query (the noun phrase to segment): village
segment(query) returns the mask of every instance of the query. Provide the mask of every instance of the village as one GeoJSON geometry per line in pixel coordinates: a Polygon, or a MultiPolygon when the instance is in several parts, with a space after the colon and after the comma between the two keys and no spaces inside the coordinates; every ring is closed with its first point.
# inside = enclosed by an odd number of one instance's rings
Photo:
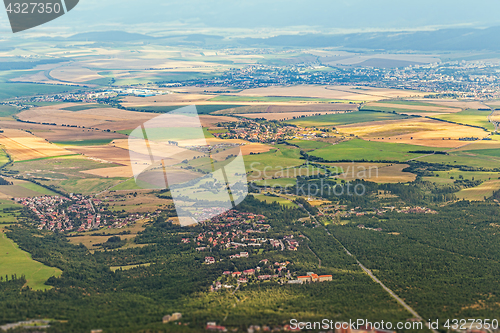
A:
{"type": "Polygon", "coordinates": [[[75,231],[80,232],[99,229],[104,227],[120,229],[138,220],[144,219],[145,216],[138,214],[119,214],[109,211],[102,200],[78,194],[71,193],[68,197],[60,196],[47,196],[18,198],[14,198],[15,201],[26,207],[36,216],[37,228],[40,230],[46,229],[46,230],[62,232],[71,232],[75,231]]]}

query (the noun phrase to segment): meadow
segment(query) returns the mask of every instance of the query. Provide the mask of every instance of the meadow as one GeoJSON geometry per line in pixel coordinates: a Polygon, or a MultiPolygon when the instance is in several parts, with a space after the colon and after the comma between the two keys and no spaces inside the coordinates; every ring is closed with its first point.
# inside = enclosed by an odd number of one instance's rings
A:
{"type": "Polygon", "coordinates": [[[306,117],[285,121],[288,123],[306,127],[336,126],[376,121],[395,120],[404,119],[408,117],[391,113],[363,111],[355,111],[355,112],[332,114],[317,116],[306,117]]]}
{"type": "Polygon", "coordinates": [[[418,159],[419,161],[444,164],[454,166],[464,165],[467,166],[483,168],[488,169],[497,169],[500,165],[500,157],[484,155],[479,154],[483,150],[481,149],[464,152],[465,151],[453,151],[446,155],[434,155],[424,156],[418,159]]]}
{"type": "Polygon", "coordinates": [[[252,172],[251,176],[258,178],[264,176],[264,173],[272,174],[273,172],[277,172],[287,168],[295,167],[303,164],[305,161],[300,158],[300,148],[292,147],[285,145],[274,145],[274,149],[265,153],[244,156],[245,165],[247,172],[252,172]]]}
{"type": "MultiPolygon", "coordinates": [[[[19,277],[23,275],[27,278],[27,285],[34,290],[45,290],[53,288],[44,284],[50,277],[54,276],[59,277],[62,273],[61,269],[47,266],[32,259],[30,254],[20,249],[16,243],[15,243],[5,235],[4,227],[0,226],[0,270],[2,277],[16,275],[19,277]]],[[[0,208],[4,206],[4,204],[0,204],[0,208]]]]}
{"type": "Polygon", "coordinates": [[[409,153],[409,151],[436,150],[436,148],[431,148],[420,146],[396,143],[392,143],[368,141],[360,139],[354,139],[316,150],[310,153],[311,156],[319,157],[329,161],[400,161],[405,161],[424,155],[421,153],[409,153]]]}
{"type": "Polygon", "coordinates": [[[278,202],[277,203],[286,207],[296,207],[298,206],[294,203],[284,198],[280,197],[269,196],[262,194],[253,194],[254,197],[259,200],[268,203],[278,202]]]}
{"type": "Polygon", "coordinates": [[[500,190],[500,179],[495,179],[493,180],[489,180],[476,187],[463,189],[456,194],[458,199],[482,201],[492,196],[494,192],[500,190]]]}

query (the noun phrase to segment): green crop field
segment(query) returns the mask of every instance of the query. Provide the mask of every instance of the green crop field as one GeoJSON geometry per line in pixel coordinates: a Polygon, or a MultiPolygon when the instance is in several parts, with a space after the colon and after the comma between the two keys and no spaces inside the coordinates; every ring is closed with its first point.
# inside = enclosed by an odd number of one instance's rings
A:
{"type": "Polygon", "coordinates": [[[265,153],[244,156],[246,171],[251,172],[254,177],[264,176],[264,172],[268,173],[269,175],[287,168],[295,167],[303,164],[304,160],[300,159],[300,148],[292,147],[285,145],[275,145],[275,149],[265,153]]]}
{"type": "Polygon", "coordinates": [[[86,179],[71,179],[60,181],[50,181],[46,183],[51,184],[61,188],[69,193],[78,193],[86,195],[93,194],[106,190],[112,187],[125,179],[121,178],[88,178],[86,179]]]}
{"type": "Polygon", "coordinates": [[[8,105],[0,105],[0,117],[9,117],[17,113],[19,108],[8,105]]]}
{"type": "Polygon", "coordinates": [[[477,155],[482,155],[494,157],[500,157],[500,149],[476,149],[478,150],[474,150],[462,151],[465,153],[471,153],[477,155]]]}
{"type": "Polygon", "coordinates": [[[6,152],[2,149],[0,149],[0,166],[2,166],[10,162],[10,161],[6,152]]]}
{"type": "Polygon", "coordinates": [[[488,121],[488,117],[491,113],[491,111],[481,111],[473,109],[468,109],[463,111],[451,114],[441,115],[435,116],[434,118],[450,121],[456,123],[476,126],[483,127],[490,131],[494,131],[494,125],[488,121]]]}
{"type": "Polygon", "coordinates": [[[18,276],[24,275],[26,277],[28,286],[35,290],[44,290],[52,288],[44,284],[50,277],[54,276],[59,277],[63,272],[57,268],[45,266],[43,264],[32,259],[30,254],[22,250],[11,240],[7,238],[2,227],[0,227],[0,271],[3,276],[8,275],[9,277],[15,274],[18,276]]]}
{"type": "Polygon", "coordinates": [[[451,179],[458,179],[477,180],[481,180],[485,181],[493,179],[498,179],[500,176],[500,172],[492,172],[470,171],[461,171],[458,169],[453,169],[449,171],[434,171],[435,175],[436,174],[440,176],[434,178],[451,179]]]}
{"type": "Polygon", "coordinates": [[[420,161],[434,163],[440,163],[450,165],[465,165],[475,167],[481,167],[487,169],[494,169],[500,167],[500,157],[492,156],[485,155],[480,153],[481,150],[473,150],[469,151],[450,152],[449,155],[435,155],[425,156],[418,159],[420,161]]]}
{"type": "Polygon", "coordinates": [[[263,180],[261,179],[256,181],[255,183],[260,186],[277,187],[283,187],[292,186],[296,185],[296,179],[294,178],[279,178],[277,179],[267,179],[263,180]]]}
{"type": "Polygon", "coordinates": [[[59,93],[70,92],[76,89],[82,89],[79,87],[58,85],[40,84],[20,83],[4,82],[0,82],[0,100],[4,100],[14,98],[16,97],[31,96],[43,94],[54,94],[59,93]]]}
{"type": "Polygon", "coordinates": [[[114,191],[127,190],[134,190],[141,189],[144,188],[137,184],[134,178],[132,178],[113,186],[110,190],[114,191]]]}
{"type": "Polygon", "coordinates": [[[307,127],[322,126],[335,126],[377,121],[390,120],[405,119],[409,117],[397,114],[381,112],[359,111],[354,112],[335,114],[331,114],[299,118],[285,121],[288,123],[307,127]]]}
{"type": "Polygon", "coordinates": [[[367,141],[359,139],[355,139],[313,151],[310,155],[322,158],[326,160],[335,161],[346,160],[359,161],[363,160],[368,161],[382,161],[386,160],[393,161],[404,161],[415,158],[424,154],[407,153],[410,151],[421,150],[435,150],[438,148],[432,148],[420,146],[396,143],[391,143],[367,141]]]}
{"type": "Polygon", "coordinates": [[[70,141],[58,141],[52,142],[55,144],[65,146],[91,146],[106,145],[113,141],[115,139],[94,139],[90,140],[70,141]]]}
{"type": "Polygon", "coordinates": [[[267,196],[263,194],[253,194],[253,196],[257,199],[261,201],[266,201],[264,202],[271,203],[276,202],[280,204],[281,205],[289,207],[296,207],[296,204],[284,198],[280,197],[267,196]]]}
{"type": "Polygon", "coordinates": [[[24,183],[20,183],[19,186],[35,192],[40,193],[40,195],[46,195],[53,196],[60,195],[48,189],[33,183],[29,182],[22,182],[24,183]]]}

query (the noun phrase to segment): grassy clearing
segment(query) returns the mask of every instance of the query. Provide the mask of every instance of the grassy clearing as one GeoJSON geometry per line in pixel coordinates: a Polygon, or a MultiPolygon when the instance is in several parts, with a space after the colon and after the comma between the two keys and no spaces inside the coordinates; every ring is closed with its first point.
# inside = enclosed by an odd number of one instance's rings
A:
{"type": "Polygon", "coordinates": [[[498,179],[487,181],[477,187],[464,189],[455,194],[459,200],[460,199],[475,201],[483,201],[488,198],[492,196],[494,191],[500,190],[500,180],[498,179]]]}
{"type": "Polygon", "coordinates": [[[461,171],[458,169],[453,169],[449,171],[434,171],[435,174],[439,175],[439,177],[433,177],[435,178],[439,178],[455,180],[457,179],[476,180],[480,180],[485,181],[500,178],[500,173],[496,172],[491,172],[469,171],[461,171]]]}
{"type": "Polygon", "coordinates": [[[381,112],[359,111],[345,113],[331,114],[293,119],[285,122],[306,127],[327,126],[335,126],[377,121],[392,120],[405,119],[409,117],[397,114],[381,112]]]}
{"type": "Polygon", "coordinates": [[[409,151],[424,150],[439,150],[439,148],[433,148],[404,144],[367,141],[359,139],[354,139],[314,151],[310,155],[333,161],[338,160],[350,160],[381,161],[405,161],[425,154],[421,154],[409,153],[409,151]]]}
{"type": "Polygon", "coordinates": [[[293,186],[296,185],[296,179],[294,178],[280,178],[276,179],[266,179],[262,180],[262,179],[256,181],[255,183],[259,186],[281,187],[293,186]]]}
{"type": "Polygon", "coordinates": [[[494,131],[494,125],[488,121],[488,117],[492,111],[481,111],[474,109],[468,109],[463,111],[451,114],[441,115],[435,116],[434,118],[440,119],[457,123],[476,126],[483,127],[490,131],[494,131]]]}
{"type": "Polygon", "coordinates": [[[288,207],[296,207],[298,206],[294,203],[284,198],[280,197],[267,196],[263,194],[253,194],[253,196],[257,199],[261,201],[266,201],[264,202],[271,203],[276,202],[280,204],[281,205],[288,207]]]}
{"type": "Polygon", "coordinates": [[[116,272],[114,271],[121,270],[127,270],[139,267],[146,267],[150,266],[150,263],[148,263],[144,264],[129,265],[121,266],[112,266],[110,267],[111,271],[116,272]]]}
{"type": "Polygon", "coordinates": [[[11,211],[11,209],[21,209],[24,207],[21,205],[17,204],[12,201],[8,200],[0,200],[0,225],[3,224],[9,224],[17,222],[17,219],[18,213],[14,211],[11,211]],[[4,211],[4,209],[8,209],[8,211],[4,211]]]}
{"type": "Polygon", "coordinates": [[[46,266],[32,259],[30,254],[22,250],[11,240],[6,237],[3,227],[0,227],[0,271],[3,276],[8,275],[9,277],[14,274],[18,276],[24,275],[26,277],[28,286],[35,290],[46,290],[52,288],[44,284],[50,277],[54,276],[59,277],[63,272],[57,268],[46,266]]]}

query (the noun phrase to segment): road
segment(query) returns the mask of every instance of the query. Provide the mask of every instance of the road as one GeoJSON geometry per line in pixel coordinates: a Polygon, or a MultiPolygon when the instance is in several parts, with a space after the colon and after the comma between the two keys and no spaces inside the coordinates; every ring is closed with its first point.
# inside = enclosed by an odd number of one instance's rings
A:
{"type": "MultiPolygon", "coordinates": [[[[413,317],[425,323],[429,330],[430,330],[434,333],[439,333],[437,330],[431,329],[426,321],[412,308],[407,304],[394,292],[386,286],[374,275],[372,271],[367,268],[352,255],[348,250],[335,236],[330,233],[326,227],[324,229],[328,235],[332,236],[333,239],[341,245],[347,254],[355,259],[357,263],[360,267],[373,281],[377,283],[392,297],[404,308],[413,315],[413,317]]],[[[306,211],[310,218],[314,220],[317,225],[321,225],[317,220],[315,216],[309,213],[303,206],[299,204],[300,207],[306,211]]],[[[320,258],[315,254],[318,259],[320,258]]]]}

